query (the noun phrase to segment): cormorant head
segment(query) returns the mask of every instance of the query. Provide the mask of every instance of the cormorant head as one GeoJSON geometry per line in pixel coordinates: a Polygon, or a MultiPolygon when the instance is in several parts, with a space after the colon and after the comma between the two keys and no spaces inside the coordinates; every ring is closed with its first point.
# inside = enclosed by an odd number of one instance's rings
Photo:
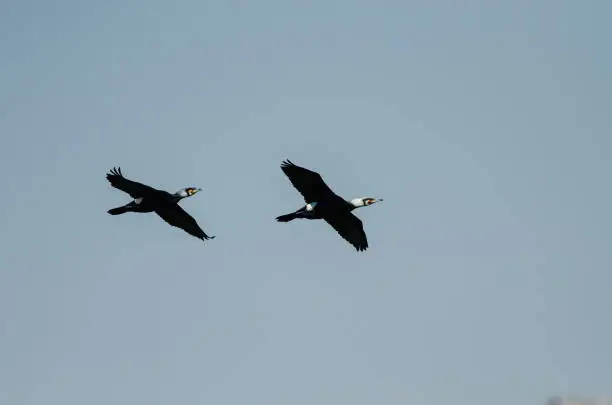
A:
{"type": "Polygon", "coordinates": [[[353,204],[356,208],[371,205],[375,203],[385,201],[381,198],[366,197],[364,198],[358,198],[351,200],[352,206],[353,204]]]}
{"type": "Polygon", "coordinates": [[[177,192],[176,195],[182,198],[184,198],[189,197],[194,195],[198,192],[201,191],[201,188],[192,187],[189,187],[182,189],[177,192]]]}

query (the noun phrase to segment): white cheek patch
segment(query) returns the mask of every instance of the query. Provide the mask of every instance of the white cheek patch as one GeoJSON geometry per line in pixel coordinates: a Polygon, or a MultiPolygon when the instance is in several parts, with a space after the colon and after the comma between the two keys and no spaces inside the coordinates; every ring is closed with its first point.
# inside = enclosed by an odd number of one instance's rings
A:
{"type": "Polygon", "coordinates": [[[140,204],[142,202],[143,198],[141,197],[142,198],[138,198],[134,200],[135,204],[140,204]]]}

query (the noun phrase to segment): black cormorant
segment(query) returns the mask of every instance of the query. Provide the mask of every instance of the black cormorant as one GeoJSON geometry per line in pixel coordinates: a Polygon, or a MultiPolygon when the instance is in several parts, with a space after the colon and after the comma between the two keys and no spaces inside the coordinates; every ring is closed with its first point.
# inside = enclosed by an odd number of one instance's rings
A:
{"type": "Polygon", "coordinates": [[[302,195],[306,204],[295,212],[280,216],[275,219],[280,222],[288,222],[294,219],[323,219],[337,231],[339,235],[355,247],[357,251],[365,251],[368,247],[367,238],[363,228],[362,221],[350,212],[357,208],[371,205],[384,199],[380,198],[357,198],[347,201],[333,192],[325,183],[319,173],[295,165],[290,160],[282,161],[281,168],[292,184],[302,195]]]}
{"type": "Polygon", "coordinates": [[[199,226],[193,217],[192,217],[178,205],[179,201],[183,199],[194,195],[202,189],[194,187],[188,187],[180,190],[173,194],[162,190],[158,190],[149,186],[130,180],[124,177],[120,168],[114,168],[105,176],[112,186],[129,194],[134,200],[127,204],[119,207],[113,208],[107,211],[110,215],[117,215],[129,212],[147,213],[154,212],[158,215],[166,222],[172,226],[180,228],[199,239],[206,240],[215,238],[215,236],[208,236],[199,226]]]}

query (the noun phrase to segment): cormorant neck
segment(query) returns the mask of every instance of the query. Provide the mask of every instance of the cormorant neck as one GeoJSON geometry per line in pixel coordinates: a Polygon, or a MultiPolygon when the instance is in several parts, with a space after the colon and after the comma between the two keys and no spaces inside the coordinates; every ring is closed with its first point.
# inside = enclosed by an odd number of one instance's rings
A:
{"type": "Polygon", "coordinates": [[[357,208],[365,206],[365,205],[362,198],[355,198],[349,201],[349,203],[355,208],[357,208]]]}

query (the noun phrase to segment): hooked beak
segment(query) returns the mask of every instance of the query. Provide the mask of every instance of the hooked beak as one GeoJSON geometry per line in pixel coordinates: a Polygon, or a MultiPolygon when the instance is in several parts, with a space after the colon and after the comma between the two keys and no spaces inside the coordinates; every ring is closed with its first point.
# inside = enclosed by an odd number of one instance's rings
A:
{"type": "Polygon", "coordinates": [[[371,198],[367,200],[366,201],[367,205],[371,205],[375,203],[385,201],[381,198],[371,198]]]}

